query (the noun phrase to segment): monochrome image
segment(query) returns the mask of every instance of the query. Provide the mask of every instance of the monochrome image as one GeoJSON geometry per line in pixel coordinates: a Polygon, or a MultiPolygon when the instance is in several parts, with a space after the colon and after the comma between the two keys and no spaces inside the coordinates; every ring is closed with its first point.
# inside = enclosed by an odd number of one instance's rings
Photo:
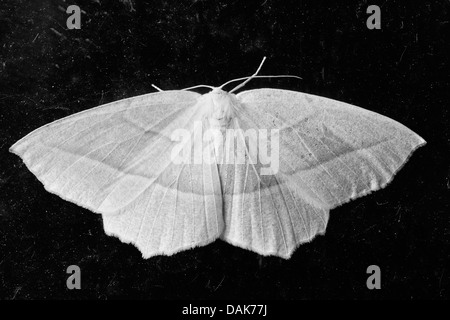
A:
{"type": "Polygon", "coordinates": [[[450,188],[448,86],[449,2],[441,1],[414,3],[352,1],[343,3],[304,1],[229,1],[59,0],[45,1],[5,0],[0,5],[0,119],[1,123],[0,218],[0,300],[179,300],[170,311],[179,317],[190,315],[213,317],[242,315],[273,316],[283,302],[294,310],[296,300],[440,300],[449,298],[449,192],[450,188]]]}

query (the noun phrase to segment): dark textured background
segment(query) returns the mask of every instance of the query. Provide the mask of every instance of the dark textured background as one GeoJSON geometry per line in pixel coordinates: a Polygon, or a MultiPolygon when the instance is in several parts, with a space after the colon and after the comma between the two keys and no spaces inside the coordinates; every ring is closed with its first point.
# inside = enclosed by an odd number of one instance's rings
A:
{"type": "Polygon", "coordinates": [[[219,299],[224,298],[307,299],[450,298],[449,241],[449,99],[449,1],[369,1],[326,2],[320,1],[197,1],[79,0],[63,1],[1,0],[0,9],[0,299],[108,299],[121,297],[152,299],[219,299]],[[332,210],[326,235],[300,247],[289,261],[273,257],[263,257],[218,241],[205,247],[182,252],[172,257],[159,257],[143,260],[137,249],[103,233],[101,217],[46,192],[40,183],[8,149],[16,140],[46,123],[104,103],[153,91],[152,83],[164,89],[179,89],[198,84],[218,85],[230,79],[252,74],[264,56],[268,57],[261,74],[294,74],[303,77],[302,81],[290,79],[257,79],[248,84],[246,88],[273,87],[307,92],[355,104],[397,120],[422,136],[429,143],[416,152],[387,188],[332,210]],[[81,30],[67,30],[65,7],[75,3],[83,9],[81,30]],[[66,287],[66,267],[73,264],[80,265],[82,272],[82,290],[69,291],[66,287]],[[366,9],[369,4],[380,4],[382,12],[382,30],[368,30],[366,9]],[[366,289],[366,267],[379,264],[382,274],[382,290],[366,289]]]}

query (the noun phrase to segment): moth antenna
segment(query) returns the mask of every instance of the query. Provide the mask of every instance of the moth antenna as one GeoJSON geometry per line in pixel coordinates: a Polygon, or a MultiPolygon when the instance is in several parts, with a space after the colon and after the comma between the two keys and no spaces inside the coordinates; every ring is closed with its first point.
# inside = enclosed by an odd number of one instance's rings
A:
{"type": "Polygon", "coordinates": [[[161,92],[165,91],[161,89],[160,88],[153,84],[150,85],[160,92],[161,92]]]}
{"type": "Polygon", "coordinates": [[[302,79],[301,77],[292,75],[260,75],[262,76],[257,75],[259,72],[266,58],[267,57],[264,57],[258,68],[256,72],[251,76],[244,77],[230,80],[220,86],[219,89],[221,89],[225,86],[233,82],[245,80],[244,82],[232,89],[232,90],[228,92],[231,93],[243,87],[247,83],[254,78],[293,78],[302,79]]]}
{"type": "MultiPolygon", "coordinates": [[[[239,85],[232,89],[229,93],[233,93],[232,92],[237,90],[242,87],[258,74],[264,63],[266,59],[266,56],[264,56],[261,63],[260,64],[256,71],[252,76],[248,77],[248,79],[239,85]]],[[[223,86],[222,84],[221,88],[223,86]]]]}
{"type": "Polygon", "coordinates": [[[182,89],[180,90],[189,90],[201,87],[205,87],[209,88],[213,90],[215,89],[215,87],[207,85],[198,85],[194,86],[182,89]]]}
{"type": "MultiPolygon", "coordinates": [[[[250,76],[234,79],[231,80],[227,82],[218,88],[221,88],[226,85],[230,83],[247,79],[252,78],[291,78],[302,79],[300,80],[304,79],[298,76],[290,75],[262,75],[258,76],[258,75],[256,76],[250,76]]],[[[238,88],[235,88],[231,91],[234,91],[238,88]]]]}

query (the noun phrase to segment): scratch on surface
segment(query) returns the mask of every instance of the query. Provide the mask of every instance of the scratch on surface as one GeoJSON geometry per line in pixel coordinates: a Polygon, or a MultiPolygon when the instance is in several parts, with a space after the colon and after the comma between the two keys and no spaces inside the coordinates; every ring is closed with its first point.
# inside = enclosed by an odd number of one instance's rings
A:
{"type": "Polygon", "coordinates": [[[197,279],[199,275],[198,274],[188,283],[192,283],[197,279]]]}
{"type": "Polygon", "coordinates": [[[407,50],[407,46],[406,45],[402,53],[398,62],[397,61],[397,65],[401,63],[403,57],[406,50],[407,50]]]}
{"type": "Polygon", "coordinates": [[[66,39],[66,37],[61,33],[55,29],[54,28],[50,28],[51,31],[60,37],[64,39],[66,39]]]}
{"type": "Polygon", "coordinates": [[[107,284],[107,288],[112,284],[116,277],[117,273],[115,273],[112,278],[108,285],[107,284]]]}
{"type": "Polygon", "coordinates": [[[132,12],[136,11],[133,5],[133,1],[131,0],[120,0],[124,5],[128,6],[130,12],[132,12]]]}
{"type": "Polygon", "coordinates": [[[219,284],[215,287],[213,291],[215,292],[221,285],[223,282],[225,278],[225,274],[219,284]]]}
{"type": "Polygon", "coordinates": [[[40,34],[41,33],[37,33],[35,37],[32,41],[33,44],[39,36],[40,34]]]}
{"type": "Polygon", "coordinates": [[[11,254],[9,254],[3,258],[0,262],[0,267],[1,265],[1,264],[9,258],[11,254]]]}
{"type": "Polygon", "coordinates": [[[378,225],[376,224],[374,224],[370,226],[363,231],[358,233],[352,237],[350,238],[357,238],[362,235],[366,233],[370,230],[374,228],[374,227],[378,225]]]}
{"type": "Polygon", "coordinates": [[[400,222],[401,216],[401,206],[399,206],[396,213],[396,216],[398,216],[398,220],[396,221],[400,222]]]}
{"type": "Polygon", "coordinates": [[[22,288],[21,286],[18,286],[15,290],[14,294],[12,298],[13,301],[18,293],[22,288]]]}
{"type": "Polygon", "coordinates": [[[441,288],[442,281],[445,270],[445,268],[444,268],[441,274],[441,276],[439,282],[439,288],[441,288]]]}

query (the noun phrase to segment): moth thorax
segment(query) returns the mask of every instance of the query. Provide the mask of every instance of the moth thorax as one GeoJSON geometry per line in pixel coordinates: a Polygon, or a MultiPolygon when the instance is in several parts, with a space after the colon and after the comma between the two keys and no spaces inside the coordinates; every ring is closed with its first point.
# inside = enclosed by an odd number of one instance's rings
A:
{"type": "Polygon", "coordinates": [[[207,94],[208,98],[206,101],[207,106],[207,110],[206,114],[210,124],[212,128],[224,129],[228,127],[231,122],[231,120],[235,117],[235,113],[238,102],[234,95],[219,89],[216,89],[211,92],[207,94]]]}

